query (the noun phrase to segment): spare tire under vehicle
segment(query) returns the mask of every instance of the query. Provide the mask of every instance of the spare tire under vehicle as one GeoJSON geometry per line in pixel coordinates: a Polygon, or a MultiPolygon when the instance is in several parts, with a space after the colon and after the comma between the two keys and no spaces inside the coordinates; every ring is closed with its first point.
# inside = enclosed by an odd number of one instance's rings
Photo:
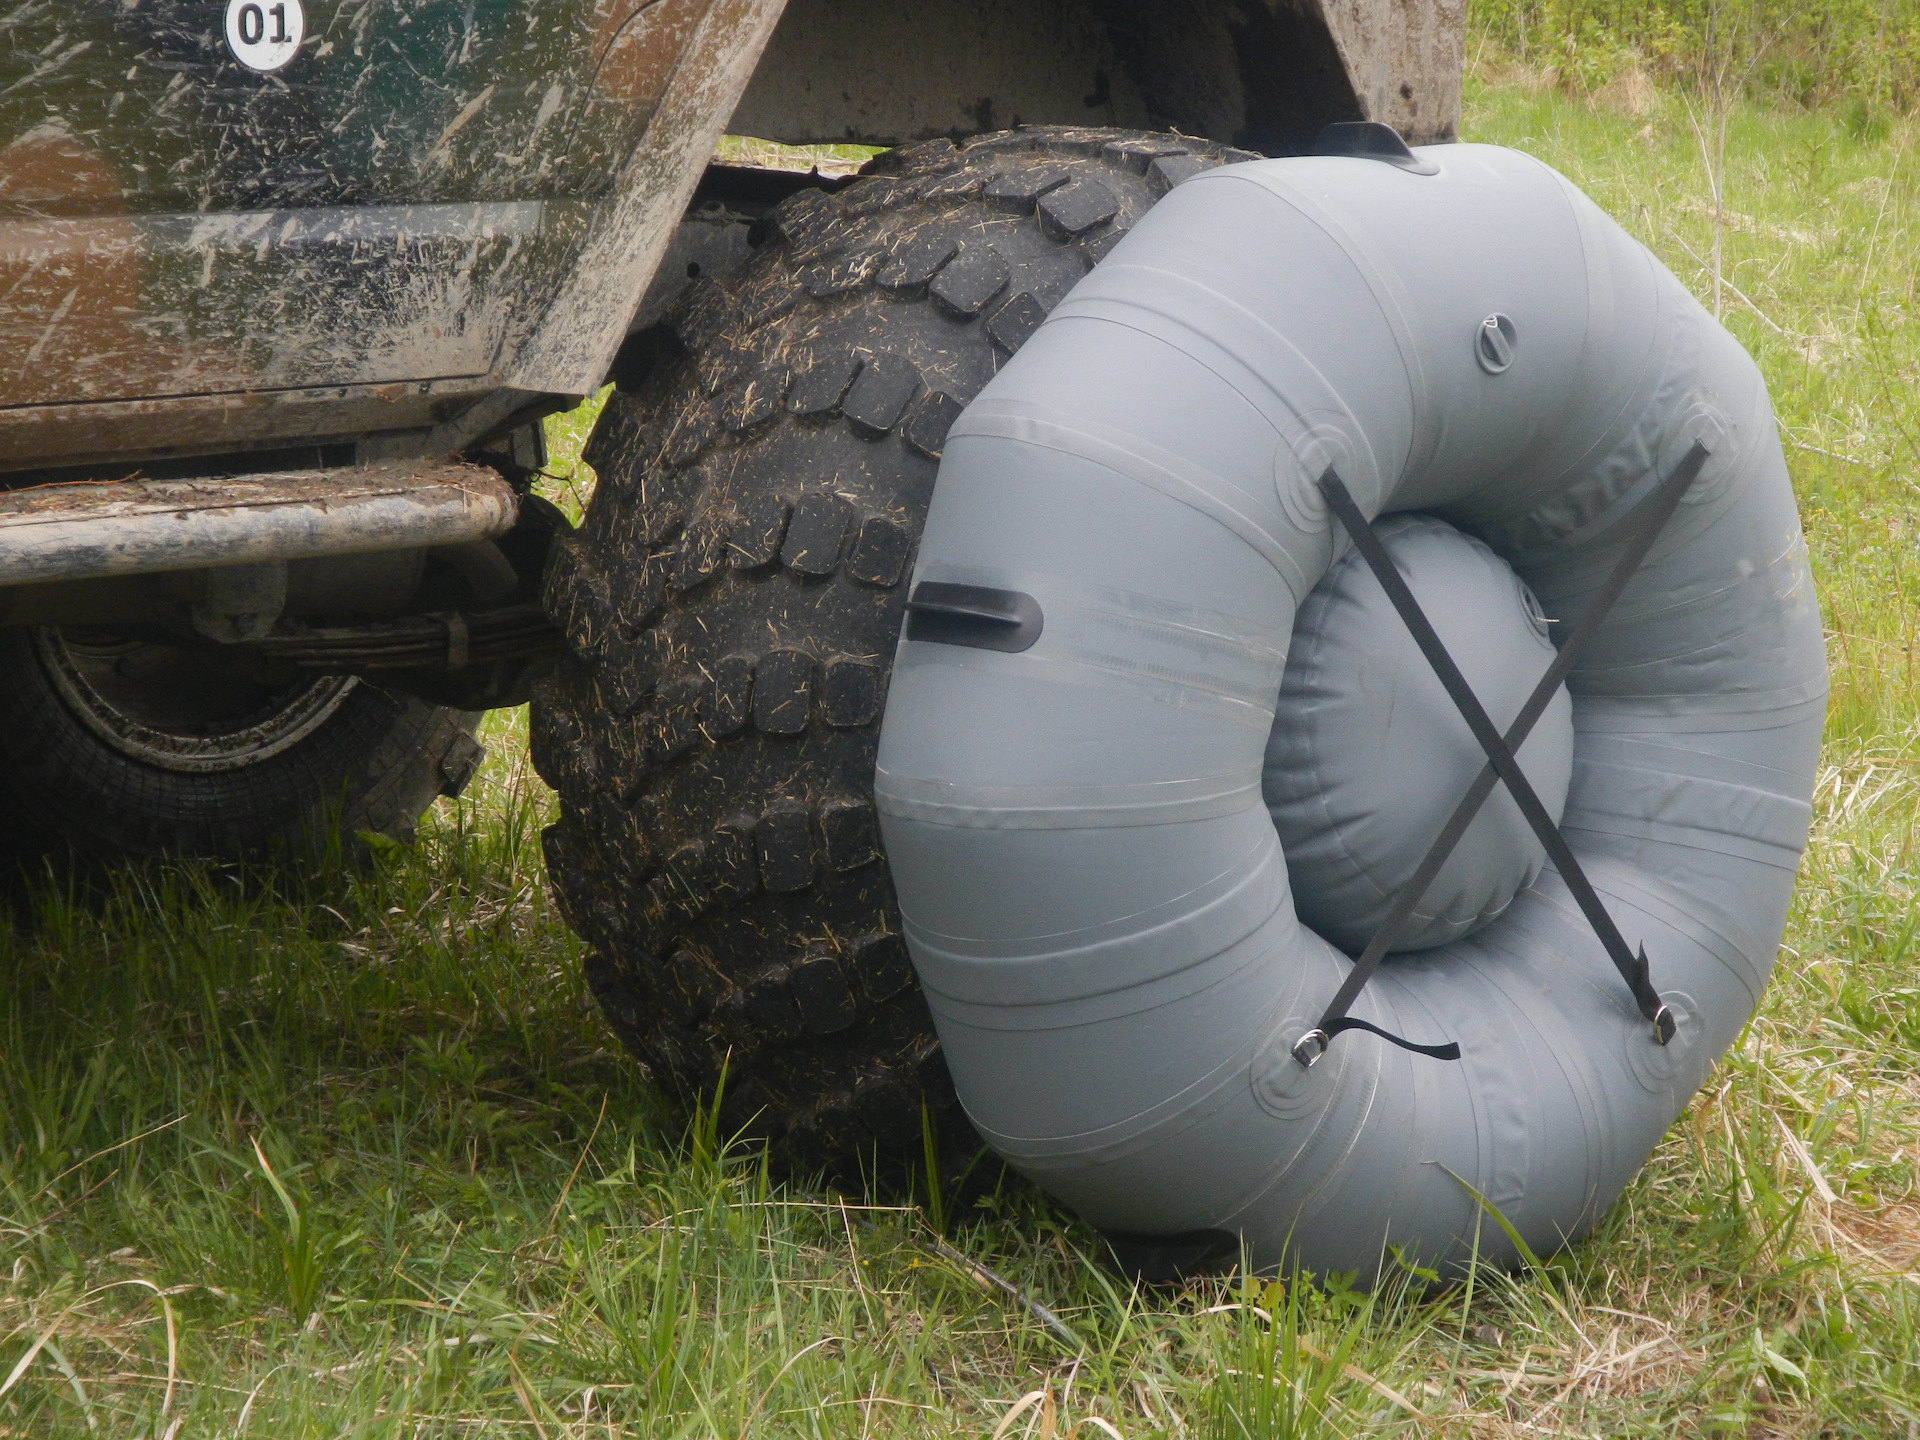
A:
{"type": "Polygon", "coordinates": [[[227,861],[282,858],[303,860],[358,848],[360,831],[408,840],[419,815],[440,795],[458,795],[483,754],[472,733],[478,715],[431,705],[349,677],[261,679],[212,651],[99,631],[44,629],[0,632],[0,735],[0,855],[16,862],[63,850],[100,860],[168,855],[227,861]]]}
{"type": "Polygon", "coordinates": [[[725,1072],[724,1124],[771,1139],[789,1163],[843,1165],[874,1152],[918,1153],[925,1108],[954,1148],[978,1147],[956,1109],[929,1015],[914,982],[877,830],[872,791],[879,722],[912,559],[948,426],[1065,295],[1170,186],[1206,167],[1253,157],[1199,140],[1104,130],[1041,129],[889,152],[839,192],[805,191],[775,209],[742,270],[696,284],[669,322],[679,349],[637,387],[611,396],[586,453],[600,479],[584,522],[549,570],[548,607],[565,625],[573,658],[535,695],[532,758],[563,804],[546,838],[549,874],[571,924],[593,947],[587,975],[616,1031],[662,1080],[688,1097],[711,1094],[725,1072]]]}

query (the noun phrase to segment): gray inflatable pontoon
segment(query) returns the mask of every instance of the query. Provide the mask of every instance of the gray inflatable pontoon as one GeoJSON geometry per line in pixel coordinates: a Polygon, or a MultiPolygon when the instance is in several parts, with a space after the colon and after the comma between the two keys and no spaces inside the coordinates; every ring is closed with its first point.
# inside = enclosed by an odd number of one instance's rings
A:
{"type": "Polygon", "coordinates": [[[1515,1255],[1475,1191],[1540,1252],[1580,1235],[1611,1204],[1753,1011],[1771,971],[1806,830],[1827,685],[1822,634],[1794,501],[1764,386],[1752,361],[1654,258],[1553,170],[1515,151],[1459,144],[1381,160],[1314,156],[1221,167],[1181,184],[1079,285],[963,415],[948,442],[914,581],[998,591],[1009,606],[986,639],[910,623],[891,683],[875,781],[907,938],[961,1098],[981,1134],[1009,1162],[1102,1229],[1140,1237],[1224,1231],[1262,1263],[1373,1273],[1386,1249],[1443,1269],[1515,1255]],[[1708,460],[1519,758],[1627,943],[1643,947],[1678,1033],[1659,1044],[1561,880],[1497,791],[1353,1014],[1411,1041],[1462,1047],[1451,1064],[1348,1032],[1309,1068],[1294,1057],[1382,910],[1482,761],[1315,484],[1332,465],[1368,517],[1407,512],[1377,530],[1496,722],[1504,726],[1553,656],[1550,626],[1577,618],[1627,540],[1640,504],[1698,443],[1708,460]]]}

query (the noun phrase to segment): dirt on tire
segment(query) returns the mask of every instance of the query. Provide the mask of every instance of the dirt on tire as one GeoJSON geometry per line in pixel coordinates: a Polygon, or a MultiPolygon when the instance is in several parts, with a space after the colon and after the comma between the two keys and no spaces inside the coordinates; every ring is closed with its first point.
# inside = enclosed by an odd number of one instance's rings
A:
{"type": "Polygon", "coordinates": [[[560,819],[544,834],[548,872],[568,922],[591,946],[587,977],[615,1031],[667,1086],[689,1099],[711,1096],[725,1075],[721,1121],[727,1130],[765,1138],[786,1167],[843,1169],[876,1156],[918,1154],[928,1116],[950,1142],[973,1148],[907,955],[871,796],[879,726],[913,558],[947,432],[962,410],[1071,288],[1170,186],[1207,166],[1254,157],[1201,140],[1123,131],[1051,128],[919,145],[881,155],[844,189],[801,191],[757,226],[753,256],[729,277],[698,280],[668,319],[663,354],[632,393],[614,391],[584,455],[600,477],[582,528],[558,547],[548,573],[546,604],[565,630],[570,654],[534,697],[533,762],[561,799],[560,819]]]}

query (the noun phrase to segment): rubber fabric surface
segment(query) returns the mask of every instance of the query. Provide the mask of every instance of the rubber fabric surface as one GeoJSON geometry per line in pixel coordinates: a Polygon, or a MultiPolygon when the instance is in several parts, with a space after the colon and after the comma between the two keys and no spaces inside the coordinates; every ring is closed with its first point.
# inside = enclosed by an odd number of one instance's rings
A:
{"type": "Polygon", "coordinates": [[[1769,977],[1805,835],[1827,683],[1822,635],[1794,501],[1763,383],[1751,360],[1654,259],[1549,167],[1509,150],[1467,145],[1422,149],[1435,174],[1344,156],[1262,161],[1210,170],[1179,185],[1064,301],[962,416],[949,437],[913,580],[1018,593],[1044,617],[1032,646],[1014,654],[906,636],[896,657],[876,772],[881,825],[910,949],[966,1112],[1001,1155],[1101,1228],[1141,1237],[1219,1230],[1244,1238],[1257,1262],[1374,1273],[1390,1244],[1408,1261],[1445,1268],[1515,1254],[1477,1192],[1538,1252],[1582,1234],[1616,1197],[1751,1013],[1769,977]],[[1660,1046],[1551,866],[1474,933],[1391,960],[1353,1014],[1418,1042],[1459,1041],[1464,1058],[1445,1064],[1348,1032],[1309,1070],[1288,1054],[1346,974],[1349,958],[1302,923],[1261,781],[1295,617],[1343,544],[1314,480],[1333,465],[1367,515],[1425,511],[1482,542],[1516,572],[1555,626],[1577,618],[1631,531],[1638,503],[1699,442],[1708,462],[1568,680],[1574,741],[1562,830],[1627,942],[1644,947],[1679,1034],[1660,1046]]]}

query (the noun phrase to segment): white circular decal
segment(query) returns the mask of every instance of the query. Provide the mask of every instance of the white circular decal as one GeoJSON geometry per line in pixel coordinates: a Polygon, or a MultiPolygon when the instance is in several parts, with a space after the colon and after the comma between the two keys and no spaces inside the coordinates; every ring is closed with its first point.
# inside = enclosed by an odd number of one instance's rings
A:
{"type": "Polygon", "coordinates": [[[229,0],[224,30],[231,53],[246,67],[261,72],[275,71],[286,65],[296,54],[304,35],[304,14],[301,0],[229,0]]]}

